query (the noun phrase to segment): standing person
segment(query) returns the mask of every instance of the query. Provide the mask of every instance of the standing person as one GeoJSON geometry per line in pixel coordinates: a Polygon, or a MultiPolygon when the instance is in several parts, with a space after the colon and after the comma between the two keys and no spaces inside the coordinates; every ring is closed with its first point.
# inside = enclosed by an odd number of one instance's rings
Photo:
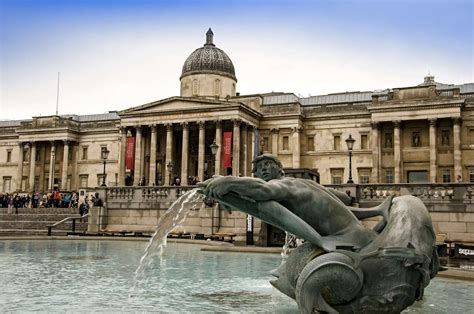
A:
{"type": "Polygon", "coordinates": [[[12,194],[7,194],[7,198],[8,210],[8,214],[14,213],[13,212],[13,203],[14,199],[12,194]]]}
{"type": "Polygon", "coordinates": [[[21,198],[19,194],[16,194],[13,201],[13,205],[15,209],[15,214],[18,214],[18,208],[22,206],[21,202],[22,204],[21,198]]]}
{"type": "Polygon", "coordinates": [[[53,193],[53,199],[54,207],[59,207],[60,195],[59,190],[57,189],[55,189],[53,193]]]}

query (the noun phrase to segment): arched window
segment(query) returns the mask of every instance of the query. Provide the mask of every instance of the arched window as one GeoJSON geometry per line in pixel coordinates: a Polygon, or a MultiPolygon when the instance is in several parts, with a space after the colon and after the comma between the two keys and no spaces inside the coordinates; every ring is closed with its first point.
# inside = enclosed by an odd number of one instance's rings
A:
{"type": "Polygon", "coordinates": [[[214,83],[214,95],[216,96],[220,96],[221,92],[221,81],[218,79],[216,79],[214,83]]]}
{"type": "Polygon", "coordinates": [[[193,80],[192,87],[193,95],[196,96],[198,95],[199,88],[198,87],[198,82],[195,78],[195,80],[193,80]]]}

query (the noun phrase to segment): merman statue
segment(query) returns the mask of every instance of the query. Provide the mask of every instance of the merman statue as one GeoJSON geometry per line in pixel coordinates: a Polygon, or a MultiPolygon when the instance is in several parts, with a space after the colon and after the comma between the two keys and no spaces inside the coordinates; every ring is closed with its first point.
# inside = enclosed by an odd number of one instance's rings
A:
{"type": "Polygon", "coordinates": [[[283,176],[282,164],[275,155],[263,154],[253,161],[253,177],[216,176],[200,184],[203,193],[219,202],[224,208],[237,209],[304,239],[305,243],[292,252],[286,262],[272,273],[278,278],[271,282],[277,289],[297,301],[300,312],[309,313],[316,311],[335,313],[398,313],[422,297],[424,289],[437,272],[439,265],[435,244],[435,235],[429,213],[421,200],[412,196],[389,197],[379,206],[367,209],[350,207],[344,203],[344,194],[324,187],[311,180],[283,176]],[[365,227],[359,220],[381,215],[381,221],[372,229],[365,227]]]}

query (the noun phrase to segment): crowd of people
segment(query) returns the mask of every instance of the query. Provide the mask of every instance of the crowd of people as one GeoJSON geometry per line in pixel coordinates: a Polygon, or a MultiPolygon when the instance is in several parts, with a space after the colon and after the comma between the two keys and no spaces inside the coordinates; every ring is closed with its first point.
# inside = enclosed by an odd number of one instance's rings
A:
{"type": "Polygon", "coordinates": [[[8,213],[18,214],[18,209],[25,208],[78,208],[81,216],[87,213],[91,203],[95,206],[102,206],[102,201],[99,197],[98,192],[89,199],[86,195],[79,205],[79,195],[76,191],[68,192],[60,192],[59,190],[55,190],[51,193],[40,193],[36,192],[31,194],[21,193],[23,194],[15,193],[6,193],[4,194],[0,193],[0,208],[8,208],[8,213]]]}

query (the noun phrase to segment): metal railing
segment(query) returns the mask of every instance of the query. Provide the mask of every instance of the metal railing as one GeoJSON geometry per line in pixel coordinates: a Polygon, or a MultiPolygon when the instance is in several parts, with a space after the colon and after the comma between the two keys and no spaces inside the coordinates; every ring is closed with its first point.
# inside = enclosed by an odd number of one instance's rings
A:
{"type": "Polygon", "coordinates": [[[51,225],[47,226],[48,230],[48,231],[47,235],[50,236],[52,235],[52,229],[57,226],[66,222],[70,220],[72,220],[72,228],[71,232],[73,232],[74,233],[76,229],[76,221],[77,219],[81,219],[81,220],[89,216],[89,213],[85,214],[85,215],[77,217],[78,216],[73,217],[69,217],[65,218],[62,220],[51,225]]]}

